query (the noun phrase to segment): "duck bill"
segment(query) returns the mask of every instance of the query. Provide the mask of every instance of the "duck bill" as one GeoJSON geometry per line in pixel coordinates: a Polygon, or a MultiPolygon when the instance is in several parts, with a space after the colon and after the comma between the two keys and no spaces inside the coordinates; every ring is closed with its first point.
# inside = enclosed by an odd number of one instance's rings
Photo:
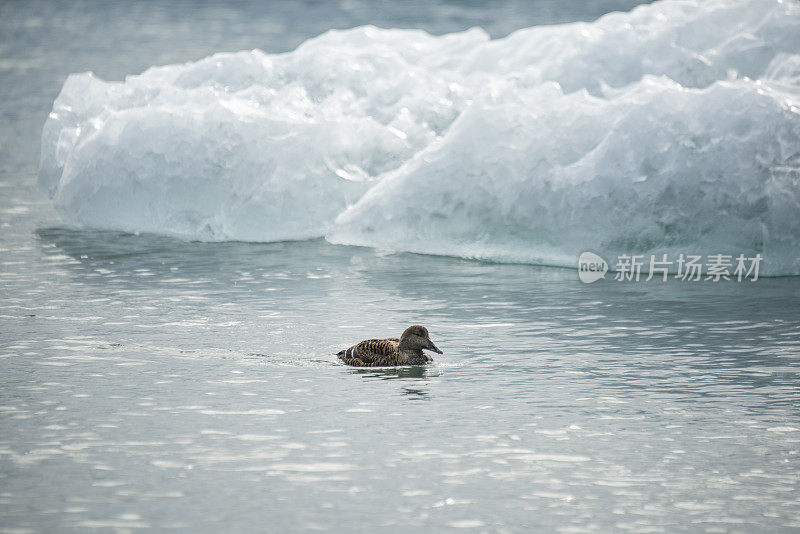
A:
{"type": "Polygon", "coordinates": [[[443,350],[442,352],[438,347],[436,347],[432,341],[428,340],[428,344],[427,349],[428,349],[437,353],[438,354],[443,354],[443,350]]]}

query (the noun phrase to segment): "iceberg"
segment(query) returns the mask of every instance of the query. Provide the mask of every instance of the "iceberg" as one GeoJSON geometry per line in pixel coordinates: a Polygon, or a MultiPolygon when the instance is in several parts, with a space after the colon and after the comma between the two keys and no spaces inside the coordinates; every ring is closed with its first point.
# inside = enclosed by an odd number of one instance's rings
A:
{"type": "Polygon", "coordinates": [[[381,29],[370,26],[328,32],[283,55],[256,50],[217,55],[192,63],[153,68],[119,82],[106,82],[88,73],[69,76],[43,129],[39,183],[66,222],[83,227],[158,233],[194,240],[278,241],[323,237],[334,243],[502,261],[575,266],[579,253],[590,249],[608,258],[621,254],[679,253],[764,255],[763,275],[800,274],[800,3],[775,0],[664,0],[590,22],[528,28],[494,41],[481,28],[437,37],[418,30],[381,29]]]}
{"type": "Polygon", "coordinates": [[[463,105],[458,87],[425,66],[425,58],[458,54],[460,48],[487,37],[480,31],[436,38],[422,32],[384,31],[368,27],[345,32],[331,32],[304,44],[293,53],[270,56],[258,50],[216,55],[192,64],[154,68],[120,82],[105,82],[88,73],[69,76],[44,127],[39,181],[64,219],[76,225],[136,232],[157,232],[191,239],[273,241],[323,236],[337,215],[357,199],[387,171],[395,168],[444,132],[463,105]],[[406,38],[414,43],[409,49],[403,45],[406,38]]]}
{"type": "Polygon", "coordinates": [[[493,96],[475,102],[453,123],[447,136],[389,175],[337,218],[337,224],[328,238],[334,242],[378,246],[389,243],[400,250],[504,261],[573,266],[583,250],[598,250],[611,259],[623,254],[664,253],[676,258],[681,253],[766,255],[776,272],[793,272],[800,249],[800,213],[798,203],[800,109],[792,109],[789,96],[766,83],[747,80],[717,82],[704,89],[687,89],[666,77],[648,77],[598,98],[583,90],[565,95],[556,83],[524,91],[513,83],[496,87],[493,96]]]}

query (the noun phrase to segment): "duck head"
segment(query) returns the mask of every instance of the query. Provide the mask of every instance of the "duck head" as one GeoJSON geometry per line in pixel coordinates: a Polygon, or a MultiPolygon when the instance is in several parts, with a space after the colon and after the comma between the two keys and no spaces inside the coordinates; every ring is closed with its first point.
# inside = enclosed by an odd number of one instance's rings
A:
{"type": "Polygon", "coordinates": [[[399,345],[401,350],[430,350],[439,354],[444,353],[438,348],[437,348],[431,340],[427,329],[420,325],[413,325],[406,329],[401,336],[399,345]]]}

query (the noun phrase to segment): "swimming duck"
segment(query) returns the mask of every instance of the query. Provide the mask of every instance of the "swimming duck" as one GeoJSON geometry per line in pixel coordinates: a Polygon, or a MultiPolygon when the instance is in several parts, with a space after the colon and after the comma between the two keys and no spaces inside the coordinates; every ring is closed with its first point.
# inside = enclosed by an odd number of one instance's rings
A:
{"type": "Polygon", "coordinates": [[[347,349],[341,351],[336,354],[345,364],[360,367],[375,367],[409,365],[422,365],[434,360],[422,351],[424,349],[433,351],[439,354],[444,353],[431,342],[427,328],[419,325],[413,325],[406,329],[399,338],[373,339],[363,341],[347,349]]]}

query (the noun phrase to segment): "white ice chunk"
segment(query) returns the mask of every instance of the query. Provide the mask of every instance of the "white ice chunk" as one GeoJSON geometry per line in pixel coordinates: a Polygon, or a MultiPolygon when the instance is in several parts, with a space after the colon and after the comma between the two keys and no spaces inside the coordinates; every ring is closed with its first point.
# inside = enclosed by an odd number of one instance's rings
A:
{"type": "Polygon", "coordinates": [[[39,181],[66,222],[79,226],[168,234],[190,239],[269,241],[327,236],[333,242],[502,260],[574,265],[578,252],[589,249],[611,256],[619,252],[763,253],[768,274],[800,273],[800,60],[800,3],[776,0],[664,0],[589,22],[529,28],[494,41],[480,28],[438,37],[416,30],[384,30],[369,26],[326,33],[283,55],[254,51],[215,55],[193,63],[154,68],[120,82],[104,82],[85,72],[68,78],[43,130],[39,181]]]}
{"type": "Polygon", "coordinates": [[[771,273],[800,272],[800,183],[800,117],[788,102],[798,99],[759,81],[740,80],[717,82],[704,89],[686,89],[670,79],[647,77],[602,99],[583,91],[565,95],[555,83],[526,90],[511,82],[496,88],[462,113],[445,138],[428,148],[371,190],[337,219],[337,226],[328,237],[333,242],[506,261],[574,266],[581,251],[600,250],[609,262],[620,254],[670,253],[676,259],[679,253],[769,255],[766,267],[771,273]]]}

